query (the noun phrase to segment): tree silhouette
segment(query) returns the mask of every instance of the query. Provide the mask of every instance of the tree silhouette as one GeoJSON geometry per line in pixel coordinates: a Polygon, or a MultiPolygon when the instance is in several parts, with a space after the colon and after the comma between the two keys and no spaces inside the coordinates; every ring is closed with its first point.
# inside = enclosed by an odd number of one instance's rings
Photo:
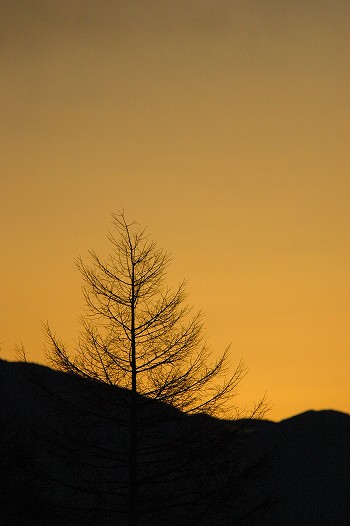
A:
{"type": "MultiPolygon", "coordinates": [[[[84,281],[83,291],[87,313],[81,317],[82,330],[72,355],[62,340],[56,337],[47,323],[45,328],[49,344],[47,350],[48,359],[57,369],[85,378],[94,383],[123,388],[113,392],[118,400],[118,417],[126,430],[124,438],[126,444],[126,474],[121,460],[119,487],[116,492],[128,502],[125,506],[129,526],[137,526],[142,515],[153,513],[152,522],[156,524],[154,514],[168,507],[184,507],[192,513],[207,510],[209,502],[214,505],[219,495],[223,498],[233,472],[227,468],[227,458],[222,456],[224,441],[231,440],[227,432],[204,439],[203,428],[208,432],[206,415],[217,416],[232,416],[234,390],[246,372],[242,363],[229,375],[228,347],[218,359],[212,360],[211,352],[203,339],[200,313],[191,316],[191,310],[185,305],[186,295],[184,281],[174,291],[167,287],[165,279],[170,257],[134,223],[128,223],[123,213],[113,216],[114,232],[107,236],[113,250],[104,261],[93,251],[89,252],[92,261],[86,265],[80,257],[76,263],[84,281]],[[153,409],[164,404],[175,409],[164,413],[153,409]],[[188,415],[199,415],[194,419],[184,419],[188,415]]],[[[188,515],[186,525],[191,523],[188,515]]]]}

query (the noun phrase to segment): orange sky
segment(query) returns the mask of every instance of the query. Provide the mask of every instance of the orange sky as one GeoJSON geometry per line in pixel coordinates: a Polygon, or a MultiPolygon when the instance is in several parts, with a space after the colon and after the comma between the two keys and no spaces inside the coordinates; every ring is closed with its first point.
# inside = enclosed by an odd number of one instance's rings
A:
{"type": "Polygon", "coordinates": [[[92,248],[103,254],[108,248],[105,236],[110,227],[111,213],[124,209],[128,217],[148,226],[149,233],[174,256],[168,280],[175,284],[185,277],[189,283],[189,302],[204,311],[207,337],[214,351],[220,351],[231,341],[233,365],[243,358],[250,371],[241,388],[237,403],[248,407],[266,391],[273,407],[267,417],[278,420],[307,409],[333,408],[350,413],[349,292],[349,242],[350,4],[348,0],[282,1],[175,0],[143,1],[5,0],[1,7],[0,87],[1,173],[1,313],[0,336],[3,358],[14,359],[14,344],[23,342],[30,360],[44,362],[41,321],[47,321],[69,343],[78,333],[77,317],[81,307],[80,276],[74,265],[74,258],[92,248]]]}

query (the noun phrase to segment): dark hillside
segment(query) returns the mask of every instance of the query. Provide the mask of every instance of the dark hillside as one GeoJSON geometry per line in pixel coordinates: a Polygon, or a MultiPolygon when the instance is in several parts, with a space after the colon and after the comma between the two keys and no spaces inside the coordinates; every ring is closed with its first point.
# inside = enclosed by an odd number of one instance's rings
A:
{"type": "Polygon", "coordinates": [[[350,415],[330,410],[322,411],[308,411],[277,423],[265,421],[249,422],[245,424],[256,432],[252,434],[253,450],[258,451],[269,451],[271,460],[269,474],[266,480],[269,494],[275,496],[275,505],[267,509],[263,519],[255,519],[258,526],[293,526],[297,525],[320,526],[345,526],[350,524],[350,415]]]}
{"type": "Polygon", "coordinates": [[[274,461],[274,487],[279,493],[280,498],[269,524],[278,524],[293,525],[297,524],[318,525],[350,525],[350,416],[336,411],[324,411],[310,411],[283,421],[276,426],[276,431],[271,435],[276,443],[276,453],[274,461]]]}
{"type": "MultiPolygon", "coordinates": [[[[196,524],[208,525],[241,524],[288,526],[302,525],[315,526],[348,526],[350,522],[350,416],[336,411],[310,411],[279,422],[244,420],[238,422],[222,421],[208,417],[188,417],[168,406],[140,399],[140,404],[144,404],[143,475],[151,481],[155,477],[161,480],[159,487],[151,485],[144,494],[144,518],[139,524],[192,525],[189,493],[200,498],[201,484],[213,489],[213,503],[218,498],[213,488],[222,483],[222,475],[229,464],[232,469],[225,507],[220,500],[208,513],[202,500],[198,510],[204,510],[196,524]],[[196,468],[186,482],[181,476],[183,468],[192,460],[196,468]],[[182,436],[195,438],[191,446],[182,442],[181,456],[173,454],[182,436]],[[209,443],[220,440],[221,453],[212,458],[209,443]],[[172,495],[182,499],[182,505],[173,509],[172,495]],[[167,467],[162,476],[157,467],[165,462],[167,467]],[[245,520],[237,523],[236,518],[243,516],[245,520]],[[198,451],[204,452],[205,457],[198,455],[198,451]],[[261,507],[260,514],[254,512],[261,507]]],[[[125,524],[124,517],[127,471],[127,434],[125,409],[128,401],[128,391],[76,378],[35,364],[0,361],[0,445],[0,503],[2,511],[0,525],[53,525],[125,524]]]]}
{"type": "MultiPolygon", "coordinates": [[[[129,391],[57,372],[45,367],[28,363],[13,363],[0,361],[0,394],[2,402],[0,411],[2,452],[0,462],[2,477],[0,484],[0,502],[3,512],[3,524],[48,524],[53,525],[126,524],[128,465],[128,413],[129,391]]],[[[250,500],[252,485],[261,471],[250,451],[241,429],[235,430],[232,424],[202,415],[188,416],[167,405],[140,397],[138,402],[140,410],[139,463],[141,510],[140,526],[163,524],[173,525],[184,524],[231,524],[233,520],[246,516],[245,524],[255,507],[250,500]]],[[[259,508],[261,498],[259,494],[256,503],[259,508]]]]}

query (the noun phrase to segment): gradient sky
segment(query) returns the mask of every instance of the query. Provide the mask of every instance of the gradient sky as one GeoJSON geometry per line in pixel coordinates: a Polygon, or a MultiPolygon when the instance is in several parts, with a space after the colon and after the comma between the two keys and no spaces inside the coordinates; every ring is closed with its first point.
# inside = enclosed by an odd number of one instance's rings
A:
{"type": "Polygon", "coordinates": [[[174,255],[168,278],[171,285],[187,278],[190,303],[203,310],[207,336],[213,351],[220,352],[230,342],[233,366],[242,357],[250,371],[240,388],[236,404],[249,407],[266,392],[272,408],[266,417],[278,420],[308,409],[331,408],[350,412],[349,292],[350,22],[349,0],[213,0],[103,1],[70,0],[4,0],[0,7],[1,193],[1,357],[15,360],[14,344],[23,342],[30,360],[44,363],[41,321],[49,321],[53,329],[69,343],[76,337],[82,304],[80,276],[73,263],[77,256],[94,247],[101,255],[108,253],[107,233],[111,225],[111,213],[124,209],[127,217],[145,225],[160,245],[174,255]]]}

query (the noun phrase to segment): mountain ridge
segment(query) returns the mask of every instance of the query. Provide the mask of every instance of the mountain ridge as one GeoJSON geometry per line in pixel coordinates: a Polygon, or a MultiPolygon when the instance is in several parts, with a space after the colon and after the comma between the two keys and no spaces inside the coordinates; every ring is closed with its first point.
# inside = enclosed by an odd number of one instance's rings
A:
{"type": "MultiPolygon", "coordinates": [[[[239,421],[244,422],[261,422],[268,424],[279,424],[286,423],[290,421],[304,421],[316,417],[317,415],[324,416],[336,417],[336,415],[346,417],[350,417],[350,413],[331,408],[327,408],[323,409],[308,409],[299,413],[277,420],[273,420],[266,418],[253,419],[244,417],[238,418],[239,421]]],[[[9,366],[12,368],[17,368],[23,372],[26,369],[37,373],[41,371],[53,376],[51,378],[58,377],[64,378],[68,376],[73,376],[61,371],[54,369],[49,366],[37,362],[25,361],[13,361],[0,358],[0,374],[3,367],[9,366]]],[[[224,419],[218,418],[218,420],[226,421],[224,419]]],[[[121,390],[124,390],[124,388],[117,387],[121,390]]]]}
{"type": "MultiPolygon", "coordinates": [[[[350,415],[333,409],[309,410],[280,421],[245,419],[234,421],[207,418],[209,426],[227,426],[247,431],[243,435],[245,456],[258,458],[269,457],[270,461],[263,475],[252,480],[248,493],[252,502],[256,499],[274,502],[259,516],[255,516],[252,523],[256,526],[293,526],[297,524],[312,526],[348,526],[350,522],[350,415]]],[[[10,362],[0,359],[0,397],[2,402],[0,408],[2,453],[0,464],[4,480],[8,479],[16,491],[25,484],[26,474],[22,471],[21,461],[16,460],[19,452],[12,458],[11,440],[14,435],[25,451],[38,451],[38,441],[42,440],[43,429],[51,430],[62,425],[62,431],[71,432],[71,420],[67,421],[59,399],[56,405],[55,395],[65,399],[65,403],[74,405],[80,398],[80,392],[84,394],[81,403],[83,409],[89,406],[97,392],[103,394],[105,386],[56,371],[46,366],[29,362],[10,362]],[[32,425],[39,436],[27,437],[22,435],[26,425],[32,425]],[[21,485],[10,470],[15,466],[21,478],[21,485]]],[[[45,524],[43,516],[31,522],[20,517],[16,523],[9,510],[9,522],[0,523],[5,525],[30,524],[45,524]]],[[[160,404],[156,406],[150,405],[152,413],[156,418],[168,410],[172,413],[173,409],[160,404]]],[[[45,495],[40,493],[30,500],[45,508],[45,495]]],[[[6,505],[9,491],[4,482],[0,490],[3,494],[1,505],[6,505]]],[[[22,506],[28,506],[29,514],[37,513],[26,500],[22,506]]],[[[116,388],[121,396],[127,397],[127,390],[116,388]]],[[[65,519],[53,524],[71,524],[65,519]]],[[[167,431],[172,434],[175,428],[169,426],[167,431]]],[[[56,439],[63,440],[58,429],[56,439]]],[[[84,524],[76,520],[72,524],[84,524]]],[[[53,462],[57,469],[58,464],[53,462]]]]}

